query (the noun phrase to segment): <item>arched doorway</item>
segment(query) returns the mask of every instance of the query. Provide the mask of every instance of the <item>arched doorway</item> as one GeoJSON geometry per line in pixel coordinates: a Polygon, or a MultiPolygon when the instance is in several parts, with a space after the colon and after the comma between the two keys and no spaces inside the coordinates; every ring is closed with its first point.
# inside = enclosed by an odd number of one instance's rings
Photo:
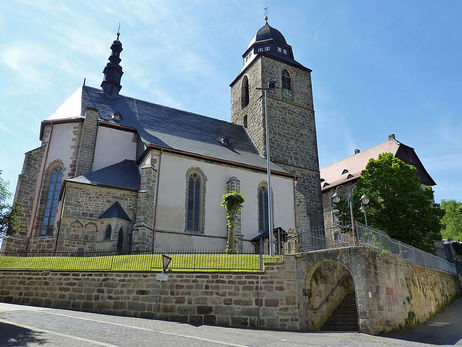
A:
{"type": "Polygon", "coordinates": [[[330,259],[325,259],[315,264],[308,272],[305,280],[304,291],[306,314],[309,330],[326,330],[349,331],[358,331],[358,317],[355,291],[355,287],[352,275],[345,265],[338,261],[330,259]]]}

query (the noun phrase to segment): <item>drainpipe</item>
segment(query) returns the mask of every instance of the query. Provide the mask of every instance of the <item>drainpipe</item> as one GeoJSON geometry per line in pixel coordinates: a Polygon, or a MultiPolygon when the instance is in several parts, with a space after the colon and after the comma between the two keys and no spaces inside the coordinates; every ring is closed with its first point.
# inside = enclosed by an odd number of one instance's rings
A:
{"type": "Polygon", "coordinates": [[[154,250],[154,241],[156,228],[157,210],[158,199],[159,185],[161,169],[161,163],[163,151],[163,147],[162,149],[161,147],[159,157],[159,161],[157,173],[156,188],[156,192],[155,203],[153,221],[152,240],[152,253],[154,250]]]}
{"type": "MultiPolygon", "coordinates": [[[[301,241],[300,243],[301,238],[298,234],[297,222],[296,207],[296,175],[294,171],[293,178],[293,204],[294,220],[295,232],[297,235],[298,240],[296,241],[298,250],[295,252],[302,252],[301,245],[301,241]]],[[[301,237],[301,232],[300,231],[300,235],[301,237]]]]}
{"type": "Polygon", "coordinates": [[[48,158],[49,150],[51,143],[53,131],[54,126],[52,121],[50,124],[51,129],[46,151],[41,174],[39,188],[36,195],[33,207],[33,217],[31,222],[31,226],[29,230],[29,234],[26,243],[26,253],[28,252],[30,240],[34,231],[39,201],[41,196],[44,176],[45,171],[48,158]]]}

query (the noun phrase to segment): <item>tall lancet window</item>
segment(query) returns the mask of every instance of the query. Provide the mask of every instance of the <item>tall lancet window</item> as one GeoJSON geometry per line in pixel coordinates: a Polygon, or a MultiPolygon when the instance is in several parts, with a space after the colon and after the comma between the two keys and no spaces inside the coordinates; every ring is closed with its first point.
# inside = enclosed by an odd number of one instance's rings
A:
{"type": "Polygon", "coordinates": [[[242,108],[246,107],[249,103],[249,85],[248,78],[249,77],[245,76],[244,77],[242,80],[242,84],[241,89],[242,87],[241,94],[241,100],[242,108]]]}
{"type": "Polygon", "coordinates": [[[290,75],[287,70],[284,69],[282,72],[282,95],[284,99],[292,100],[293,97],[291,85],[291,79],[290,75]]]}
{"type": "Polygon", "coordinates": [[[61,167],[59,166],[54,168],[51,174],[50,182],[48,190],[43,220],[40,235],[44,236],[47,235],[51,235],[53,231],[53,225],[54,225],[59,193],[61,185],[63,172],[61,167]]]}
{"type": "Polygon", "coordinates": [[[258,219],[259,231],[260,233],[267,232],[269,228],[268,225],[268,191],[266,186],[260,186],[258,190],[258,219]]]}
{"type": "Polygon", "coordinates": [[[202,233],[204,228],[204,216],[205,194],[205,178],[202,172],[198,168],[188,170],[187,176],[186,209],[186,226],[185,228],[187,232],[202,233]]]}

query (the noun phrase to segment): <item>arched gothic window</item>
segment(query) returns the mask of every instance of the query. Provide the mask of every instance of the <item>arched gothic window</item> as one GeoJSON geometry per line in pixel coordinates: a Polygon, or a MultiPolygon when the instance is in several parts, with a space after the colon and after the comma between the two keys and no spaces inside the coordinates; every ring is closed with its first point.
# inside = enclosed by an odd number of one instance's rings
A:
{"type": "Polygon", "coordinates": [[[284,69],[282,72],[282,89],[292,90],[291,89],[291,80],[290,75],[287,70],[284,69]]]}
{"type": "Polygon", "coordinates": [[[110,240],[112,235],[112,228],[110,224],[108,224],[105,230],[104,240],[110,240]]]}
{"type": "Polygon", "coordinates": [[[55,221],[55,217],[60,189],[62,180],[63,172],[62,168],[59,166],[54,168],[51,174],[50,183],[48,189],[47,197],[46,202],[44,214],[40,235],[44,236],[47,235],[51,235],[53,231],[53,226],[55,221]]]}
{"type": "Polygon", "coordinates": [[[242,91],[241,100],[242,108],[246,107],[249,103],[249,84],[247,76],[244,76],[243,80],[242,81],[242,91]]]}
{"type": "Polygon", "coordinates": [[[267,232],[269,228],[268,225],[268,191],[266,186],[261,186],[258,190],[258,219],[259,231],[260,233],[267,232]]]}
{"type": "Polygon", "coordinates": [[[186,222],[185,231],[190,232],[199,233],[203,232],[204,222],[205,189],[205,179],[202,173],[197,169],[190,169],[188,172],[186,186],[187,184],[186,201],[186,222]]]}

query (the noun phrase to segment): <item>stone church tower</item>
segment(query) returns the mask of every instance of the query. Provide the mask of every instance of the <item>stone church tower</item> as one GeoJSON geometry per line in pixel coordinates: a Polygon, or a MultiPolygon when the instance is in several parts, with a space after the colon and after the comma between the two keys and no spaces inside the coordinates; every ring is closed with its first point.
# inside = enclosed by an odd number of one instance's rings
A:
{"type": "Polygon", "coordinates": [[[270,152],[271,161],[296,176],[295,199],[296,226],[299,231],[308,231],[315,227],[323,227],[318,155],[310,69],[295,61],[292,49],[281,33],[266,23],[252,39],[243,55],[244,67],[231,84],[231,112],[232,122],[244,126],[262,155],[266,157],[265,142],[264,104],[263,92],[255,88],[267,87],[270,81],[275,82],[275,88],[267,92],[267,108],[269,132],[270,152]]]}

